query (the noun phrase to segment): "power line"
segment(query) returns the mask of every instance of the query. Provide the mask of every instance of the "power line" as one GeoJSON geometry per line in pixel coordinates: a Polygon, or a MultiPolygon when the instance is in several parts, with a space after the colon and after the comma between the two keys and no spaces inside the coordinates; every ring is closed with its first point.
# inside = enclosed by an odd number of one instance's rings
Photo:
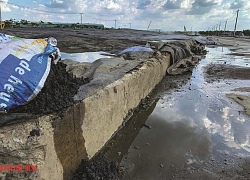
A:
{"type": "Polygon", "coordinates": [[[218,24],[214,25],[212,29],[211,27],[212,31],[216,31],[216,35],[217,33],[218,27],[219,25],[219,32],[220,30],[221,23],[225,23],[224,32],[225,32],[228,21],[232,20],[235,16],[237,14],[237,10],[232,16],[232,17],[229,18],[224,21],[222,21],[218,24]]]}
{"type": "Polygon", "coordinates": [[[245,11],[250,9],[250,7],[246,9],[242,9],[239,11],[245,11]]]}
{"type": "Polygon", "coordinates": [[[231,18],[228,19],[228,21],[234,18],[237,13],[237,11],[236,11],[231,18]]]}
{"type": "Polygon", "coordinates": [[[109,20],[105,19],[107,20],[98,18],[85,14],[87,13],[83,13],[84,15],[85,16],[96,20],[103,21],[115,21],[113,20],[109,20]]]}

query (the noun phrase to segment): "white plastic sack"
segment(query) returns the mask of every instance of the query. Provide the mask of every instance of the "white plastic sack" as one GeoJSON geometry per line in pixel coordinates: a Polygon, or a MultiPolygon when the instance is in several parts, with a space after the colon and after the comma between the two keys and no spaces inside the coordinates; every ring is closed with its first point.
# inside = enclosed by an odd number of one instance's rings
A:
{"type": "Polygon", "coordinates": [[[17,106],[23,105],[33,99],[41,90],[45,82],[50,70],[51,60],[49,56],[56,51],[56,48],[49,44],[47,42],[45,39],[24,39],[16,37],[3,34],[0,33],[0,110],[3,111],[8,110],[17,106]]]}

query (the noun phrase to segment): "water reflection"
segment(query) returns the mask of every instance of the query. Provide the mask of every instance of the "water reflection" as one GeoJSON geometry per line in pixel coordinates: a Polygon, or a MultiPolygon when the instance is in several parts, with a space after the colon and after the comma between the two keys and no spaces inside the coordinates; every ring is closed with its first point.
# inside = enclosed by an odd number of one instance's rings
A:
{"type": "Polygon", "coordinates": [[[87,62],[91,63],[101,58],[110,58],[113,56],[110,56],[111,54],[104,52],[100,51],[102,52],[93,52],[77,53],[66,53],[62,52],[61,54],[62,58],[62,60],[66,60],[67,59],[79,62],[87,62]]]}
{"type": "MultiPolygon", "coordinates": [[[[239,53],[234,53],[227,48],[225,47],[218,47],[214,48],[207,48],[211,53],[208,54],[206,59],[211,63],[222,64],[226,64],[239,66],[248,67],[248,63],[250,63],[250,58],[248,57],[243,56],[243,54],[247,54],[247,53],[243,51],[237,50],[239,53]],[[215,61],[210,61],[213,60],[215,61]]],[[[204,61],[201,63],[206,63],[206,61],[204,61]]],[[[248,53],[249,55],[249,52],[248,53]]]]}
{"type": "Polygon", "coordinates": [[[230,80],[210,83],[206,83],[203,76],[203,68],[210,63],[220,63],[225,61],[230,64],[244,66],[245,61],[249,61],[249,58],[241,58],[231,55],[226,55],[231,52],[226,48],[208,48],[209,52],[207,56],[194,70],[190,82],[180,90],[170,94],[166,92],[165,96],[159,100],[153,112],[148,118],[146,122],[152,129],[142,129],[131,145],[128,155],[123,158],[121,163],[125,165],[133,165],[128,176],[134,179],[157,179],[165,177],[170,177],[172,173],[171,166],[180,167],[198,168],[205,161],[212,157],[217,161],[223,161],[225,153],[231,157],[246,156],[250,156],[250,151],[249,132],[250,124],[249,117],[240,112],[243,108],[231,100],[226,98],[225,94],[231,92],[231,90],[237,87],[243,87],[249,84],[250,81],[230,80]]]}

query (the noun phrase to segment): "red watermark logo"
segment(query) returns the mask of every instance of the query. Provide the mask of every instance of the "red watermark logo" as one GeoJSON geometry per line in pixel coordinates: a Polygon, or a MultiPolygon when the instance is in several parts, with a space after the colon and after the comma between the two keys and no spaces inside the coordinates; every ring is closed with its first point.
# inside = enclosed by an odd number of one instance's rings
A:
{"type": "Polygon", "coordinates": [[[38,171],[38,169],[36,165],[28,164],[30,165],[16,164],[0,164],[0,173],[2,172],[6,173],[4,172],[8,173],[6,172],[15,172],[19,173],[24,172],[31,172],[38,171]]]}

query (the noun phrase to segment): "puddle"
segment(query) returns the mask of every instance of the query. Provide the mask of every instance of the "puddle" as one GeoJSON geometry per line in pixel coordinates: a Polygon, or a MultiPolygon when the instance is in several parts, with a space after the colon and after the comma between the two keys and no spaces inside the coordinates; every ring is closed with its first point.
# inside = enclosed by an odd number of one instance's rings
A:
{"type": "Polygon", "coordinates": [[[192,73],[192,77],[188,83],[180,89],[170,92],[165,92],[164,96],[157,102],[152,113],[148,116],[144,117],[148,128],[142,127],[125,154],[122,158],[121,164],[127,167],[129,173],[127,178],[136,179],[161,179],[173,174],[176,168],[199,169],[204,162],[211,160],[224,165],[227,158],[231,160],[241,157],[250,157],[250,131],[249,133],[250,125],[249,117],[241,113],[244,109],[232,100],[226,98],[225,94],[230,93],[232,89],[239,87],[244,87],[248,85],[250,81],[246,80],[222,80],[218,82],[209,83],[205,82],[203,75],[203,68],[207,65],[213,63],[222,64],[226,63],[232,65],[244,66],[250,59],[244,57],[228,55],[233,52],[226,48],[219,47],[217,48],[206,48],[209,52],[205,59],[201,60],[192,73]]]}
{"type": "Polygon", "coordinates": [[[71,60],[79,62],[87,62],[92,63],[97,60],[101,58],[111,58],[112,56],[113,55],[106,52],[102,52],[102,51],[100,52],[93,52],[77,53],[67,53],[61,52],[61,59],[64,60],[68,59],[71,60]]]}
{"type": "Polygon", "coordinates": [[[243,56],[243,55],[247,55],[247,53],[242,51],[242,52],[235,53],[231,51],[227,48],[223,47],[219,47],[215,48],[207,48],[210,52],[205,60],[200,63],[205,64],[209,63],[216,64],[225,64],[225,63],[229,65],[235,65],[237,66],[250,67],[248,66],[250,62],[250,58],[248,57],[243,56]],[[242,53],[244,54],[239,54],[242,53]]]}

